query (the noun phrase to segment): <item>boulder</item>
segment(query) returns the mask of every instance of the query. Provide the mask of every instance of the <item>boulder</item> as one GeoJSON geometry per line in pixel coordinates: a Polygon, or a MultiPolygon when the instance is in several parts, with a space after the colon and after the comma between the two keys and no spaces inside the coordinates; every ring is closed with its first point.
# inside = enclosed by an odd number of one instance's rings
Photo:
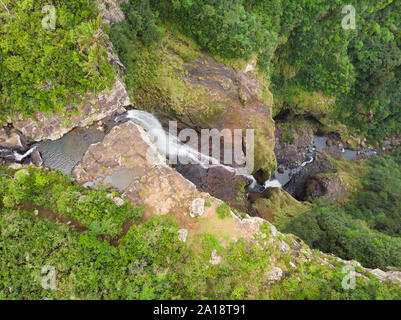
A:
{"type": "MultiPolygon", "coordinates": [[[[180,213],[187,214],[192,206],[193,200],[201,197],[194,184],[187,180],[180,174],[166,164],[166,159],[160,155],[144,130],[139,126],[131,122],[128,122],[115,127],[107,134],[102,142],[90,146],[81,163],[74,168],[73,175],[77,182],[89,186],[99,184],[108,186],[118,190],[122,193],[122,199],[128,200],[139,206],[144,204],[144,216],[165,215],[171,213],[179,214],[180,213]],[[159,161],[148,161],[150,153],[153,157],[159,161]]],[[[197,199],[196,214],[203,214],[204,200],[202,204],[197,199]]]]}
{"type": "Polygon", "coordinates": [[[204,168],[199,165],[177,165],[177,171],[179,172],[189,180],[195,184],[200,191],[208,193],[217,198],[221,199],[226,202],[231,206],[242,211],[246,211],[248,202],[247,200],[245,187],[249,184],[248,180],[242,176],[236,174],[220,166],[208,168],[204,168]]]}
{"type": "Polygon", "coordinates": [[[44,164],[42,163],[44,163],[40,153],[38,150],[35,150],[31,155],[31,161],[35,166],[40,167],[44,164]]]}
{"type": "Polygon", "coordinates": [[[315,159],[312,163],[306,166],[292,177],[291,181],[284,186],[284,190],[291,194],[295,199],[302,200],[306,199],[306,194],[308,183],[309,177],[319,174],[324,173],[332,173],[336,172],[335,167],[327,156],[325,152],[318,151],[316,154],[315,159]]]}
{"type": "Polygon", "coordinates": [[[307,186],[306,190],[305,199],[310,200],[315,200],[321,198],[325,200],[328,200],[332,203],[339,203],[345,200],[347,196],[347,189],[345,183],[343,179],[340,175],[328,175],[320,174],[318,175],[314,175],[309,177],[307,181],[307,186]]]}
{"type": "Polygon", "coordinates": [[[24,140],[22,136],[15,130],[11,129],[12,130],[8,130],[5,128],[0,128],[0,147],[3,148],[17,149],[24,150],[26,149],[26,145],[24,140]]]}
{"type": "MultiPolygon", "coordinates": [[[[293,125],[288,130],[287,126],[278,124],[275,131],[275,154],[278,162],[281,166],[293,169],[299,167],[304,162],[307,157],[308,152],[312,149],[313,145],[314,134],[312,129],[305,125],[301,125],[297,126],[293,125]],[[292,137],[291,143],[288,140],[288,136],[292,137]]],[[[284,172],[281,167],[280,169],[284,172]]]]}

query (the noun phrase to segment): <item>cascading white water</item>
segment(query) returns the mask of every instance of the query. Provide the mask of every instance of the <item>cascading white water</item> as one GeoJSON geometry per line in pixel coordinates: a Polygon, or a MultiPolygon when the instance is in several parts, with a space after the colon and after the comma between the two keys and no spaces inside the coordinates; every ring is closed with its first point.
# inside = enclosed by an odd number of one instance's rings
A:
{"type": "Polygon", "coordinates": [[[282,188],[282,184],[276,179],[272,179],[274,180],[269,180],[265,182],[264,187],[265,189],[272,188],[282,188]]]}
{"type": "MultiPolygon", "coordinates": [[[[124,117],[129,120],[142,126],[149,135],[155,144],[159,152],[166,157],[174,157],[180,159],[185,159],[189,160],[188,163],[201,165],[205,169],[216,167],[222,167],[227,170],[250,180],[251,183],[250,188],[255,188],[258,184],[255,178],[249,173],[244,173],[244,168],[235,168],[221,164],[219,160],[201,153],[189,146],[183,143],[176,137],[171,135],[164,130],[158,119],[151,114],[147,112],[139,110],[129,110],[124,117]]],[[[122,118],[116,118],[117,122],[122,118]]]]}
{"type": "Polygon", "coordinates": [[[313,162],[314,161],[314,157],[311,156],[309,160],[302,163],[301,166],[302,167],[304,167],[309,164],[313,162]]]}
{"type": "Polygon", "coordinates": [[[20,162],[30,155],[35,151],[37,147],[35,145],[34,147],[27,151],[26,153],[22,154],[22,155],[15,151],[13,154],[15,159],[15,161],[20,162]]]}

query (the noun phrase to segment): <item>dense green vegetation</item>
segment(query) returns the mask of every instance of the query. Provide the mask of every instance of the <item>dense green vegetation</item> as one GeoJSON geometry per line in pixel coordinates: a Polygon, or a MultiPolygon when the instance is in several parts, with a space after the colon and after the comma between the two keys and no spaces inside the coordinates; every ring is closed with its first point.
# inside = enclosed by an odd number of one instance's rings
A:
{"type": "Polygon", "coordinates": [[[355,290],[343,290],[341,284],[344,275],[339,264],[335,269],[306,262],[292,277],[269,286],[263,279],[265,272],[264,267],[272,253],[257,245],[253,245],[241,240],[227,248],[221,248],[213,237],[204,235],[197,240],[202,251],[195,251],[177,240],[177,226],[167,218],[160,217],[143,224],[133,226],[117,248],[106,242],[102,242],[91,232],[73,233],[65,226],[57,226],[47,220],[38,218],[31,212],[17,210],[1,209],[0,214],[0,298],[7,299],[161,299],[232,299],[255,298],[284,299],[398,299],[401,293],[397,286],[389,283],[381,283],[370,276],[369,282],[357,277],[355,290]],[[42,278],[41,271],[44,266],[53,266],[56,271],[56,290],[44,290],[41,285],[42,278]],[[210,266],[209,262],[211,250],[216,248],[225,261],[217,266],[210,266]]]}
{"type": "MultiPolygon", "coordinates": [[[[260,72],[272,78],[271,89],[274,93],[277,110],[289,110],[297,114],[296,102],[301,90],[307,92],[320,92],[336,101],[330,110],[332,120],[345,124],[355,133],[366,137],[372,142],[400,132],[401,114],[401,79],[401,5],[399,1],[387,0],[352,1],[340,0],[277,0],[273,1],[255,0],[144,0],[131,0],[121,5],[127,19],[111,28],[105,26],[119,56],[129,70],[126,80],[128,89],[141,87],[144,73],[149,73],[155,61],[146,59],[147,47],[161,40],[165,30],[161,25],[171,27],[194,39],[204,48],[216,56],[226,59],[257,57],[260,72]],[[341,23],[345,15],[342,11],[343,7],[351,4],[356,8],[356,29],[343,29],[341,23]]],[[[1,8],[0,15],[3,22],[0,28],[1,40],[0,63],[1,117],[20,111],[27,115],[37,110],[46,111],[59,110],[74,99],[73,92],[82,94],[90,90],[100,91],[111,84],[113,76],[102,42],[100,24],[96,19],[98,12],[94,0],[44,1],[16,1],[4,0],[7,10],[1,8]],[[42,29],[42,20],[45,15],[41,10],[43,6],[52,4],[57,8],[56,30],[42,29]]]]}
{"type": "Polygon", "coordinates": [[[350,4],[346,1],[320,1],[331,3],[329,8],[325,6],[315,12],[311,11],[311,15],[292,31],[289,41],[279,48],[275,66],[281,66],[284,62],[295,67],[296,75],[289,79],[282,71],[282,67],[276,68],[273,78],[274,87],[277,94],[285,95],[287,101],[291,101],[295,88],[302,88],[308,91],[320,91],[337,100],[333,114],[335,120],[348,125],[354,130],[367,137],[370,142],[400,132],[401,115],[399,101],[401,85],[400,81],[401,61],[401,4],[397,1],[376,1],[352,2],[356,10],[356,29],[344,30],[340,23],[345,15],[341,11],[343,5],[350,4]]]}
{"type": "Polygon", "coordinates": [[[103,26],[113,43],[114,49],[122,62],[127,69],[127,73],[125,80],[128,92],[133,100],[138,93],[136,89],[141,87],[144,77],[140,70],[146,70],[146,68],[152,68],[157,62],[156,56],[144,61],[140,58],[146,54],[146,47],[150,46],[155,42],[160,41],[164,32],[163,28],[156,26],[156,17],[150,8],[148,1],[142,1],[138,0],[120,4],[122,9],[127,19],[115,25],[111,28],[107,25],[103,26]]]}
{"type": "MultiPolygon", "coordinates": [[[[248,59],[256,56],[260,72],[272,77],[271,88],[274,94],[277,111],[287,109],[297,114],[296,100],[299,100],[300,90],[307,92],[320,92],[334,101],[329,114],[335,122],[347,124],[354,133],[367,137],[370,143],[400,132],[401,114],[400,102],[401,48],[401,5],[398,1],[378,0],[363,1],[325,0],[280,0],[274,1],[252,0],[210,0],[204,1],[150,0],[142,1],[133,0],[122,6],[128,20],[112,28],[111,37],[124,63],[129,66],[138,61],[138,53],[144,50],[141,45],[135,44],[135,40],[139,38],[145,46],[159,41],[164,29],[156,25],[172,25],[186,35],[196,39],[200,46],[219,57],[248,59]],[[356,8],[356,29],[342,29],[342,21],[346,15],[342,11],[343,7],[351,4],[356,8]]],[[[140,72],[129,73],[127,81],[128,88],[141,81],[140,72]]],[[[321,113],[326,116],[327,110],[322,109],[321,113]]],[[[137,68],[143,67],[138,63],[137,68]]]]}
{"type": "Polygon", "coordinates": [[[354,199],[342,207],[321,203],[317,203],[310,212],[301,215],[292,220],[285,229],[286,232],[293,233],[299,236],[311,246],[326,252],[331,252],[345,259],[355,259],[367,267],[374,267],[385,268],[390,266],[401,267],[401,230],[400,226],[401,216],[400,208],[401,190],[401,164],[400,149],[391,156],[375,157],[367,161],[372,170],[363,178],[361,187],[355,195],[354,199]]]}
{"type": "Polygon", "coordinates": [[[4,169],[0,169],[0,198],[5,208],[19,208],[21,205],[28,204],[52,210],[56,214],[60,214],[64,216],[74,218],[94,233],[98,235],[104,235],[115,236],[120,235],[124,224],[141,216],[141,210],[132,208],[131,204],[125,202],[124,206],[117,206],[112,199],[111,194],[104,189],[96,190],[87,189],[79,185],[72,184],[70,177],[65,177],[60,173],[47,170],[41,170],[33,168],[16,171],[4,169]]]}
{"type": "MultiPolygon", "coordinates": [[[[303,114],[328,114],[334,122],[345,124],[349,129],[373,142],[401,132],[401,2],[394,0],[350,1],[356,8],[357,29],[345,31],[341,26],[343,7],[351,3],[347,0],[131,0],[120,5],[127,19],[112,26],[102,25],[95,0],[2,0],[0,6],[0,122],[13,115],[31,116],[37,111],[48,112],[59,111],[68,104],[78,102],[77,94],[95,93],[112,86],[115,74],[108,61],[103,41],[106,32],[127,71],[124,81],[133,102],[140,95],[145,105],[149,98],[167,110],[179,99],[194,98],[200,110],[202,102],[189,94],[182,82],[183,64],[201,55],[199,48],[205,49],[219,60],[231,63],[236,59],[257,61],[259,75],[271,80],[270,87],[274,94],[276,110],[300,113],[299,101],[304,100],[303,114]],[[56,30],[43,28],[42,21],[46,14],[41,11],[46,4],[56,7],[56,30]],[[320,106],[313,99],[315,91],[333,106],[320,106]],[[170,77],[159,77],[163,71],[170,77]],[[177,55],[167,56],[173,50],[177,55]]],[[[172,218],[158,217],[146,222],[139,222],[143,211],[126,202],[120,206],[113,198],[119,194],[105,189],[88,189],[74,184],[71,178],[52,171],[32,168],[17,170],[2,168],[0,172],[0,299],[77,299],[401,299],[400,286],[381,282],[361,269],[356,270],[367,277],[357,277],[356,290],[344,290],[341,285],[344,275],[341,271],[342,265],[334,260],[327,264],[284,253],[269,242],[269,225],[265,224],[257,244],[240,239],[223,247],[215,237],[201,233],[188,243],[178,241],[177,232],[179,228],[172,218]],[[46,265],[54,266],[57,273],[57,290],[44,290],[41,286],[41,268],[46,265]],[[267,273],[273,260],[286,271],[282,281],[270,282],[267,273]],[[217,265],[210,265],[211,250],[216,250],[222,261],[217,265]],[[53,223],[57,217],[65,223],[53,223]]],[[[373,158],[366,163],[370,168],[353,199],[341,206],[320,202],[304,208],[285,225],[284,231],[297,235],[312,247],[349,259],[357,259],[367,268],[401,267],[401,150],[392,155],[373,158]]],[[[215,209],[217,216],[224,222],[231,216],[229,207],[224,204],[215,209]]],[[[292,142],[292,136],[285,135],[281,142],[292,142]]],[[[313,252],[313,259],[318,259],[321,253],[313,252]]]]}
{"type": "Polygon", "coordinates": [[[100,18],[97,18],[98,12],[95,0],[48,0],[34,1],[26,0],[20,1],[2,0],[7,10],[1,4],[0,12],[0,121],[5,120],[6,116],[15,114],[20,111],[24,116],[31,115],[36,111],[48,112],[53,111],[59,111],[69,103],[76,101],[75,93],[84,94],[89,91],[98,92],[112,85],[114,77],[112,67],[108,64],[107,54],[103,44],[100,18]],[[56,10],[55,30],[43,28],[42,22],[51,12],[42,13],[42,7],[53,5],[56,10]]]}
{"type": "MultiPolygon", "coordinates": [[[[284,255],[268,241],[271,236],[269,224],[263,226],[257,243],[248,242],[242,239],[223,247],[213,235],[199,233],[191,243],[180,242],[177,235],[178,225],[169,217],[157,217],[147,222],[134,224],[118,243],[114,243],[111,238],[103,237],[105,233],[112,236],[120,232],[121,222],[139,217],[140,211],[132,209],[127,203],[119,208],[108,196],[105,190],[93,190],[73,185],[58,173],[30,168],[29,171],[2,169],[0,189],[0,299],[208,299],[394,299],[401,298],[401,292],[395,284],[382,283],[362,270],[357,270],[369,278],[357,278],[356,290],[343,290],[342,283],[344,276],[341,265],[333,260],[334,267],[322,265],[314,260],[309,261],[284,255]],[[71,225],[56,223],[35,212],[34,208],[24,208],[23,204],[28,202],[37,205],[40,213],[45,208],[52,209],[55,214],[75,218],[89,228],[76,233],[71,225]],[[281,266],[289,265],[290,258],[299,265],[280,282],[266,282],[266,274],[273,256],[281,266]],[[43,266],[53,266],[56,272],[56,290],[42,288],[43,266]],[[214,249],[223,260],[217,265],[210,265],[210,256],[214,249]]],[[[319,253],[315,252],[314,259],[319,259],[319,253]]]]}

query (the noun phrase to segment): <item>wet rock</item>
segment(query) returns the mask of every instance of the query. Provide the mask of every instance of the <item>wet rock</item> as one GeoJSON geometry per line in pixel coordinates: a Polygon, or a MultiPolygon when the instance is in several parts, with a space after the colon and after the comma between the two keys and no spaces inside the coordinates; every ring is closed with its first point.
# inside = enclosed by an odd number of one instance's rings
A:
{"type": "Polygon", "coordinates": [[[220,263],[221,261],[221,257],[217,255],[217,250],[214,249],[212,252],[211,258],[209,262],[212,265],[216,265],[220,263]]]}
{"type": "Polygon", "coordinates": [[[344,201],[347,195],[347,189],[344,181],[341,176],[329,176],[322,174],[318,175],[310,176],[307,181],[307,187],[305,197],[305,199],[310,200],[315,200],[319,198],[323,199],[328,200],[333,203],[338,203],[344,201]]]}
{"type": "Polygon", "coordinates": [[[178,237],[179,241],[183,242],[187,242],[186,241],[188,234],[188,230],[186,229],[180,229],[178,232],[178,237]]]}
{"type": "Polygon", "coordinates": [[[205,207],[205,200],[202,198],[197,198],[192,201],[190,207],[190,216],[194,218],[200,217],[203,215],[205,207]]]}
{"type": "Polygon", "coordinates": [[[37,150],[35,150],[31,155],[31,161],[35,166],[40,167],[43,165],[43,160],[39,151],[37,150]]]}
{"type": "Polygon", "coordinates": [[[210,194],[215,197],[223,200],[233,207],[239,210],[245,211],[247,207],[247,201],[245,188],[250,182],[242,176],[237,175],[233,172],[229,171],[223,167],[214,167],[206,169],[198,165],[177,165],[177,171],[179,172],[196,185],[199,190],[210,194]]]}
{"type": "Polygon", "coordinates": [[[284,189],[295,198],[299,200],[303,200],[306,198],[306,194],[308,182],[309,177],[319,174],[324,173],[335,173],[335,166],[331,162],[324,152],[317,152],[316,155],[315,161],[310,164],[294,175],[290,182],[284,186],[284,189]]]}
{"type": "Polygon", "coordinates": [[[276,141],[275,148],[275,152],[278,163],[283,166],[292,169],[299,167],[305,160],[313,145],[314,134],[312,129],[305,125],[306,126],[299,125],[299,127],[292,127],[289,130],[286,125],[278,123],[276,127],[275,136],[276,141]],[[287,141],[290,139],[292,141],[287,141]]]}
{"type": "MultiPolygon", "coordinates": [[[[268,174],[276,168],[276,162],[274,152],[274,131],[275,127],[271,112],[273,101],[272,96],[268,99],[269,92],[265,92],[266,99],[260,99],[265,89],[251,72],[246,73],[242,70],[235,70],[220,63],[206,55],[191,62],[184,63],[184,74],[183,83],[197,94],[197,105],[182,105],[177,107],[184,111],[179,119],[196,129],[201,128],[214,128],[220,131],[224,129],[250,129],[254,130],[254,140],[255,162],[254,171],[261,170],[268,174]]],[[[243,137],[245,147],[245,133],[243,137]]]]}
{"type": "Polygon", "coordinates": [[[284,174],[284,168],[280,167],[277,169],[277,170],[279,174],[284,174]]]}

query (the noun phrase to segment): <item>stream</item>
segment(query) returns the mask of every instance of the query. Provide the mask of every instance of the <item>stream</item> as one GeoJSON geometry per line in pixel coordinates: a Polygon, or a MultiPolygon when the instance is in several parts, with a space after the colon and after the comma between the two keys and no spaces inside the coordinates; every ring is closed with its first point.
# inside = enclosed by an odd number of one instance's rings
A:
{"type": "MultiPolygon", "coordinates": [[[[230,173],[244,177],[249,183],[248,192],[262,192],[269,188],[281,188],[291,181],[293,176],[314,161],[317,152],[326,148],[328,138],[316,136],[314,138],[312,152],[307,154],[307,159],[296,169],[277,168],[272,179],[267,181],[263,185],[259,184],[253,176],[243,168],[236,168],[222,164],[219,160],[199,152],[181,141],[164,130],[159,120],[153,115],[144,111],[133,109],[121,115],[105,119],[98,124],[94,124],[85,128],[76,128],[68,133],[58,140],[38,142],[30,146],[29,150],[24,153],[6,148],[0,148],[0,157],[8,162],[29,163],[30,157],[35,150],[39,151],[45,167],[55,170],[59,170],[66,175],[71,174],[73,169],[82,159],[90,145],[103,141],[106,134],[115,126],[122,122],[131,121],[142,126],[148,133],[160,153],[168,158],[174,157],[182,162],[198,165],[204,170],[217,167],[230,173]]],[[[382,148],[378,149],[366,148],[359,151],[344,149],[340,150],[335,146],[328,147],[341,152],[344,158],[354,161],[361,151],[367,156],[372,156],[381,152],[382,148]]],[[[390,143],[386,141],[384,147],[390,143]]]]}

